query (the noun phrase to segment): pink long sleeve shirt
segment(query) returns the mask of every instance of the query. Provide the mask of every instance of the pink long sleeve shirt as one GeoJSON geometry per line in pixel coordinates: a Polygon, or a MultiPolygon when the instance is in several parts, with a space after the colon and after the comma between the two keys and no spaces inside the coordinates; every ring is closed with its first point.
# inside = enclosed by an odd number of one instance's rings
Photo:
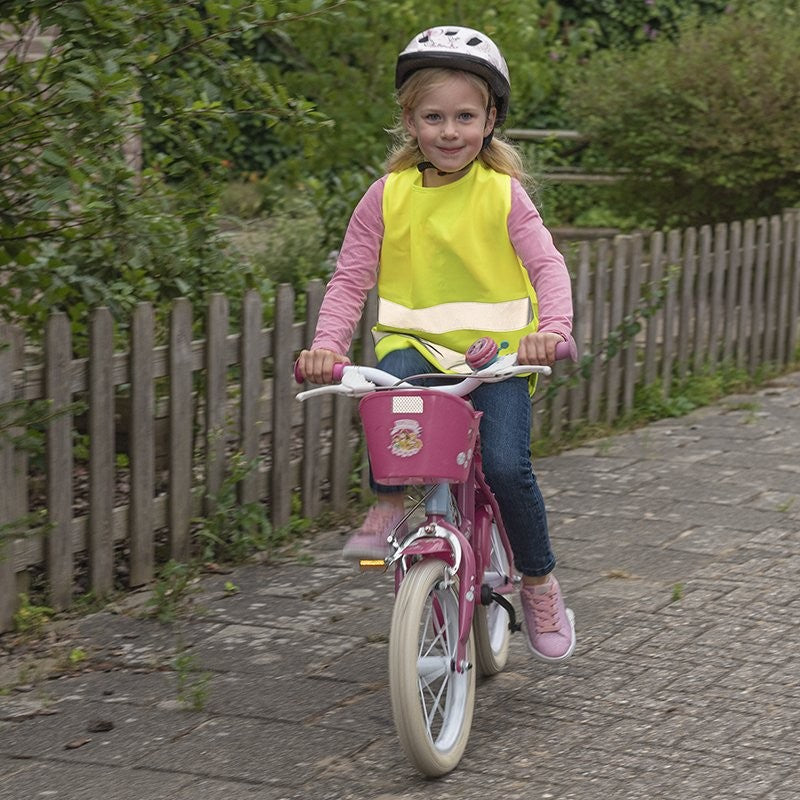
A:
{"type": "MultiPolygon", "coordinates": [[[[328,285],[319,316],[312,349],[327,349],[343,355],[347,353],[368,292],[376,284],[384,229],[382,210],[382,199],[386,175],[372,184],[354,210],[347,228],[334,273],[328,285]]],[[[552,332],[569,339],[572,325],[572,302],[570,277],[562,255],[557,249],[535,206],[519,182],[511,179],[511,206],[507,222],[509,239],[528,274],[539,303],[539,332],[552,332]]]]}

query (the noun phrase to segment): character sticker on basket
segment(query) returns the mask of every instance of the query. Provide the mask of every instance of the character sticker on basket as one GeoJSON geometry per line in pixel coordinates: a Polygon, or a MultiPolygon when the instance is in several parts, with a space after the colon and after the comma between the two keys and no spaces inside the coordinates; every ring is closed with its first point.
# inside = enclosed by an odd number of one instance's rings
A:
{"type": "Polygon", "coordinates": [[[396,419],[391,432],[391,441],[389,445],[389,449],[393,455],[403,457],[409,457],[419,453],[423,446],[422,431],[419,422],[411,419],[396,419]]]}

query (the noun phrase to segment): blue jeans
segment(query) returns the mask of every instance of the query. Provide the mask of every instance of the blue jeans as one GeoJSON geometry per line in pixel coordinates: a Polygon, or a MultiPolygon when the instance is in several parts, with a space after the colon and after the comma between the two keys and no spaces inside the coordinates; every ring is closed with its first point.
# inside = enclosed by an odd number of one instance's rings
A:
{"type": "MultiPolygon", "coordinates": [[[[502,382],[480,386],[471,395],[474,407],[483,413],[480,424],[481,449],[485,476],[497,500],[513,552],[515,566],[524,576],[543,576],[552,571],[555,565],[555,557],[551,548],[545,506],[531,463],[530,444],[531,408],[527,379],[513,378],[502,382]]],[[[390,352],[379,362],[378,367],[400,378],[418,374],[435,372],[433,366],[413,347],[390,352]]],[[[378,494],[404,490],[402,487],[386,487],[371,483],[378,494]]],[[[418,381],[422,384],[441,384],[435,381],[418,381]]]]}

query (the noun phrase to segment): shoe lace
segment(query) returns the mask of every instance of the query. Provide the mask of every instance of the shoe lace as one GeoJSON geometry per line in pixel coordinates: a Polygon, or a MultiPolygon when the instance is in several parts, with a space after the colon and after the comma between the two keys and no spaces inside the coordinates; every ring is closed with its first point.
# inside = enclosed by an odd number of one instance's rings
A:
{"type": "Polygon", "coordinates": [[[527,589],[526,594],[531,603],[536,628],[538,633],[557,632],[561,629],[559,610],[556,593],[550,592],[536,594],[532,589],[527,589]]]}

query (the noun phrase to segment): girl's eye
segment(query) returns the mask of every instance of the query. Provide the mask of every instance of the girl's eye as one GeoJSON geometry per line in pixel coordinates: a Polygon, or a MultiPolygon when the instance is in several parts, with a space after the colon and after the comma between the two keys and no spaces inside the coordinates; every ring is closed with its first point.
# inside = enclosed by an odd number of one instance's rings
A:
{"type": "Polygon", "coordinates": [[[438,114],[434,113],[429,113],[425,115],[425,119],[430,122],[435,122],[439,121],[440,118],[438,114]]]}
{"type": "Polygon", "coordinates": [[[463,112],[459,115],[459,119],[463,121],[469,121],[473,119],[474,115],[470,112],[463,112]]]}

